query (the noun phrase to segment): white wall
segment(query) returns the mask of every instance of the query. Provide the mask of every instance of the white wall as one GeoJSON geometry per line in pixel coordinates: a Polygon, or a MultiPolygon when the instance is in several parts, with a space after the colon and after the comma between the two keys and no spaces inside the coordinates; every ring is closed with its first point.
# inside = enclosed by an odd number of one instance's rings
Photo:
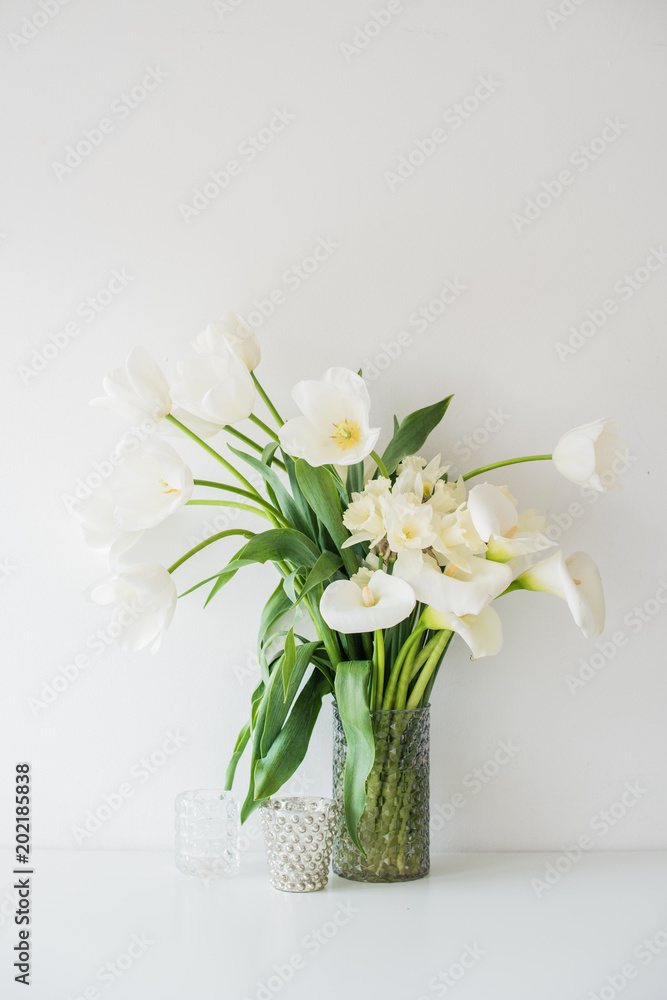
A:
{"type": "MultiPolygon", "coordinates": [[[[86,550],[64,500],[111,453],[124,427],[88,405],[107,370],[123,363],[133,345],[142,343],[169,369],[205,323],[231,308],[249,314],[277,288],[286,298],[260,326],[263,380],[288,414],[291,384],[335,365],[370,368],[403,330],[412,343],[371,384],[374,412],[389,435],[390,420],[452,391],[456,399],[428,454],[441,450],[457,471],[508,456],[550,450],[563,430],[604,414],[620,417],[632,456],[625,493],[590,502],[548,467],[532,466],[491,477],[565,526],[568,504],[580,504],[561,541],[568,552],[584,547],[598,560],[607,589],[608,623],[593,679],[572,693],[565,682],[597,649],[581,637],[565,606],[542,595],[514,595],[503,609],[506,643],[500,656],[470,664],[462,644],[452,649],[434,692],[432,764],[436,848],[454,850],[557,849],[588,833],[599,848],[665,848],[667,841],[667,744],[665,732],[664,596],[664,364],[662,355],[667,266],[630,294],[625,281],[667,237],[664,114],[667,7],[659,0],[564,0],[559,21],[557,2],[405,0],[366,48],[349,49],[372,13],[388,3],[231,0],[217,2],[73,0],[42,26],[39,4],[6,0],[1,8],[4,177],[0,222],[4,293],[2,599],[3,642],[2,769],[6,803],[16,759],[33,761],[35,831],[40,846],[74,847],[73,830],[121,784],[131,780],[133,795],[83,847],[170,847],[173,798],[178,789],[219,784],[236,731],[245,719],[253,678],[245,672],[264,599],[275,584],[271,567],[248,569],[203,613],[198,594],[183,601],[159,655],[93,650],[106,613],[82,600],[81,590],[105,571],[102,561],[86,550]],[[22,368],[106,286],[114,269],[133,276],[125,289],[91,323],[78,314],[79,332],[39,373],[22,368]],[[203,211],[186,222],[180,209],[213,172],[236,156],[243,170],[203,211]],[[244,138],[268,125],[277,107],[295,117],[250,164],[237,150],[244,138]],[[114,126],[81,165],[66,173],[53,165],[104,117],[114,126]],[[608,298],[619,308],[579,349],[560,357],[557,348],[608,298]],[[393,182],[387,174],[437,127],[446,138],[409,178],[393,182]],[[438,294],[447,279],[466,289],[423,331],[409,317],[438,294]],[[565,169],[572,181],[529,225],[512,218],[565,169]],[[501,740],[521,748],[480,791],[465,776],[492,758],[501,740]],[[90,664],[43,710],[30,703],[82,653],[90,664]],[[297,290],[285,278],[324,238],[337,248],[297,290]],[[170,729],[188,740],[144,783],[138,761],[158,750],[170,729]],[[148,67],[165,75],[142,104],[124,113],[116,101],[142,81],[148,67]],[[637,781],[642,790],[611,829],[597,816],[637,781]],[[608,119],[618,123],[613,143],[586,166],[578,149],[600,136],[608,119]],[[464,436],[482,433],[490,410],[503,412],[499,426],[466,462],[464,436]],[[480,78],[492,81],[465,122],[453,109],[478,88],[480,78]],[[33,14],[40,27],[27,42],[17,34],[33,14]],[[458,790],[466,802],[451,819],[445,805],[458,790]],[[647,605],[646,622],[637,625],[631,609],[647,605]],[[617,650],[610,638],[619,631],[628,640],[617,650]]],[[[202,530],[207,514],[191,508],[158,534],[155,556],[168,563],[202,530]]],[[[329,709],[302,770],[304,787],[329,791],[329,709]]],[[[183,586],[221,564],[211,551],[179,574],[183,586]]],[[[200,477],[213,472],[208,460],[186,447],[200,477]]],[[[8,812],[0,842],[11,843],[8,812]]]]}

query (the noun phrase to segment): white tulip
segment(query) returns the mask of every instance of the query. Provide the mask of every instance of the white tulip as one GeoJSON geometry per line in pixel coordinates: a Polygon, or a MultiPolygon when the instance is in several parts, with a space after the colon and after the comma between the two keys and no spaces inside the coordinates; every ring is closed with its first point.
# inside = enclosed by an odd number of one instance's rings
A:
{"type": "Polygon", "coordinates": [[[605,613],[605,602],[599,570],[592,558],[587,553],[579,551],[565,560],[560,549],[555,554],[524,571],[516,578],[515,585],[527,590],[547,592],[566,601],[576,624],[580,627],[585,637],[590,638],[600,635],[604,629],[605,613]]]}
{"type": "Polygon", "coordinates": [[[393,494],[414,494],[418,497],[420,502],[429,499],[433,493],[436,483],[441,480],[441,476],[448,471],[449,466],[440,466],[441,455],[437,455],[428,465],[426,460],[419,456],[413,455],[405,458],[397,467],[398,474],[393,487],[393,494]]]}
{"type": "Polygon", "coordinates": [[[157,525],[189,500],[193,491],[193,477],[190,469],[182,460],[179,454],[165,441],[153,439],[134,453],[127,455],[115,469],[106,485],[106,493],[114,508],[114,521],[124,531],[137,531],[157,525]]]}
{"type": "Polygon", "coordinates": [[[602,418],[574,429],[563,435],[554,449],[552,457],[557,470],[566,478],[578,485],[601,492],[616,492],[622,489],[623,484],[620,473],[615,466],[617,462],[622,460],[627,451],[627,445],[618,435],[620,426],[617,420],[610,418],[602,418]]]}
{"type": "Polygon", "coordinates": [[[167,381],[160,368],[143,347],[136,347],[131,352],[127,360],[125,368],[116,369],[103,378],[103,387],[108,395],[91,400],[91,405],[103,407],[136,424],[147,418],[160,422],[171,410],[172,402],[167,381]]]}
{"type": "Polygon", "coordinates": [[[333,581],[325,590],[320,601],[320,609],[323,619],[329,627],[344,634],[369,632],[394,626],[410,615],[416,603],[415,593],[405,581],[379,570],[372,574],[362,589],[354,580],[333,581]]]}
{"type": "Polygon", "coordinates": [[[477,615],[471,614],[459,617],[451,612],[447,613],[440,612],[431,607],[427,608],[421,618],[422,623],[433,629],[448,629],[459,634],[471,650],[473,660],[483,657],[497,654],[501,650],[503,640],[501,619],[493,607],[487,606],[477,615]]]}
{"type": "Polygon", "coordinates": [[[259,364],[261,359],[261,352],[259,343],[254,331],[242,317],[233,312],[228,312],[222,319],[208,325],[195,339],[193,346],[197,352],[207,354],[215,353],[216,342],[221,338],[227,342],[240,356],[249,371],[253,371],[259,364]]]}
{"type": "MultiPolygon", "coordinates": [[[[444,573],[440,570],[434,560],[426,558],[423,570],[415,575],[409,574],[404,577],[412,588],[418,600],[433,607],[438,611],[445,613],[453,612],[457,616],[472,614],[479,615],[486,606],[503,592],[512,583],[512,569],[505,565],[474,556],[471,559],[471,572],[465,573],[452,564],[444,573]]],[[[398,561],[393,574],[404,575],[398,561]]]]}
{"type": "Polygon", "coordinates": [[[156,652],[160,645],[163,634],[172,619],[177,604],[177,591],[172,577],[164,567],[158,564],[141,564],[117,574],[91,587],[87,593],[90,600],[99,605],[114,605],[110,629],[114,627],[116,642],[123,651],[136,651],[149,646],[152,652],[156,652]]]}
{"type": "Polygon", "coordinates": [[[84,500],[77,503],[74,511],[79,520],[85,543],[92,549],[110,552],[110,560],[113,566],[118,556],[128,551],[144,534],[143,530],[127,531],[120,527],[115,518],[115,505],[104,491],[100,490],[84,500]]]}
{"type": "Polygon", "coordinates": [[[219,337],[214,341],[212,353],[198,353],[179,366],[180,381],[172,387],[172,398],[182,409],[200,419],[219,426],[235,423],[248,417],[254,406],[256,393],[254,384],[244,361],[224,337],[219,337]]]}
{"type": "Polygon", "coordinates": [[[328,464],[347,466],[357,463],[367,457],[375,447],[381,429],[369,427],[370,400],[364,380],[350,369],[330,368],[320,381],[301,381],[293,388],[292,397],[303,415],[287,421],[280,430],[281,447],[291,456],[304,458],[312,467],[328,464]]]}

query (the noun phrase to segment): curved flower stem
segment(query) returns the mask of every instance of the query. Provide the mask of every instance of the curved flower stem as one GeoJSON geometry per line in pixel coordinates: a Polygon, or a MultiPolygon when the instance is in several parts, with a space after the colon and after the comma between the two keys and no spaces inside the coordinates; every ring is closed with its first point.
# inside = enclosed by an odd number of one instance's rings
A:
{"type": "Polygon", "coordinates": [[[535,461],[552,460],[552,454],[542,454],[510,459],[490,464],[476,469],[463,475],[463,480],[466,481],[478,475],[498,468],[521,463],[535,461]]]}
{"type": "Polygon", "coordinates": [[[167,570],[170,574],[186,561],[207,546],[222,538],[235,535],[241,535],[248,539],[255,536],[254,532],[243,529],[227,529],[211,536],[198,544],[188,551],[173,563],[167,570]]]}
{"type": "Polygon", "coordinates": [[[262,430],[275,441],[279,441],[278,434],[274,431],[263,421],[253,413],[251,413],[248,418],[258,427],[262,430]]]}
{"type": "MultiPolygon", "coordinates": [[[[263,509],[246,504],[233,501],[212,500],[202,499],[192,499],[186,502],[186,505],[204,505],[230,507],[256,514],[271,522],[276,527],[278,523],[277,518],[271,513],[263,509]]],[[[283,526],[289,526],[286,522],[282,522],[283,526]]]]}
{"type": "Polygon", "coordinates": [[[261,496],[248,480],[239,472],[224,458],[197,435],[183,424],[171,414],[167,414],[166,419],[179,428],[184,433],[193,440],[197,442],[208,454],[221,464],[246,488],[251,492],[254,497],[261,496]]]}
{"type": "Polygon", "coordinates": [[[383,462],[379,455],[375,451],[371,451],[370,456],[375,463],[381,475],[385,478],[389,478],[389,475],[387,471],[386,467],[383,462]]]}
{"type": "Polygon", "coordinates": [[[419,707],[420,702],[428,683],[432,673],[437,667],[450,639],[452,634],[451,630],[445,629],[439,633],[438,641],[435,644],[427,662],[423,668],[419,677],[411,693],[406,706],[409,710],[419,707]]]}
{"type": "Polygon", "coordinates": [[[260,453],[263,451],[263,446],[238,430],[230,424],[222,426],[222,430],[238,439],[251,448],[260,453]]]}
{"type": "MultiPolygon", "coordinates": [[[[233,486],[215,481],[197,479],[193,479],[194,485],[220,489],[226,491],[253,501],[262,507],[275,518],[283,522],[288,527],[292,526],[286,522],[278,509],[265,499],[233,486]]],[[[232,506],[238,506],[235,504],[228,504],[232,506]]]]}
{"type": "Polygon", "coordinates": [[[257,391],[260,396],[278,425],[280,427],[285,423],[260,383],[253,370],[251,375],[257,391]]]}

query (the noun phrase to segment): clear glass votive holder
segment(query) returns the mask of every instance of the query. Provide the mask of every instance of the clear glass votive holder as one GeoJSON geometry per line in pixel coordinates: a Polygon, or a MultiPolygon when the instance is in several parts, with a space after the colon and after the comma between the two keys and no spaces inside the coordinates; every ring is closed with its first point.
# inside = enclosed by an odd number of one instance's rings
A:
{"type": "Polygon", "coordinates": [[[290,797],[268,800],[260,808],[271,884],[277,889],[289,892],[308,892],[324,888],[328,882],[333,835],[335,802],[331,799],[310,797],[290,797]]]}
{"type": "Polygon", "coordinates": [[[182,873],[193,876],[218,878],[231,875],[237,872],[240,866],[239,838],[240,834],[240,808],[238,798],[230,791],[202,789],[180,792],[175,800],[175,865],[182,873]]]}

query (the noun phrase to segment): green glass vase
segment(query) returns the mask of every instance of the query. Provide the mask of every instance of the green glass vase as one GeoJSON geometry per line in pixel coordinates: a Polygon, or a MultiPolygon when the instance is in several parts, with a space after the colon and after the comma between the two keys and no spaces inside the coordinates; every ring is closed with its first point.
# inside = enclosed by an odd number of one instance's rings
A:
{"type": "Polygon", "coordinates": [[[359,824],[358,835],[366,856],[353,844],[346,826],[343,810],[343,781],[347,745],[341,720],[334,701],[333,787],[337,805],[333,852],[333,870],[338,876],[357,881],[382,883],[411,881],[428,875],[430,865],[429,844],[429,707],[401,710],[373,710],[371,714],[375,746],[375,761],[366,783],[366,805],[359,824]]]}

